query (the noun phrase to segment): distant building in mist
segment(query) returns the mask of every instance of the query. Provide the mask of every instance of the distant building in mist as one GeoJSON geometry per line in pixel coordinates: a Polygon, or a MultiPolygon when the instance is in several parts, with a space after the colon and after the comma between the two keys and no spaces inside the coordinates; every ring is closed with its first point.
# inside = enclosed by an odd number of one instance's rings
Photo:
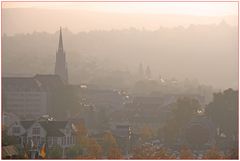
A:
{"type": "Polygon", "coordinates": [[[66,58],[65,52],[63,48],[62,31],[61,27],[60,29],[59,44],[58,49],[56,53],[56,59],[55,70],[55,74],[60,76],[63,82],[67,84],[68,82],[68,71],[67,67],[66,58]]]}
{"type": "Polygon", "coordinates": [[[39,83],[34,79],[30,77],[6,77],[2,79],[3,81],[3,111],[13,113],[22,118],[27,118],[32,117],[30,118],[38,117],[42,115],[47,114],[47,94],[42,88],[41,84],[39,83]]]}
{"type": "Polygon", "coordinates": [[[38,74],[33,77],[3,77],[2,82],[3,80],[3,100],[2,98],[3,104],[2,103],[4,112],[12,113],[18,116],[18,117],[26,119],[39,117],[43,115],[50,114],[54,113],[53,107],[54,103],[54,92],[58,89],[63,87],[64,85],[62,81],[58,75],[53,75],[49,74],[45,75],[41,74],[38,74]]]}

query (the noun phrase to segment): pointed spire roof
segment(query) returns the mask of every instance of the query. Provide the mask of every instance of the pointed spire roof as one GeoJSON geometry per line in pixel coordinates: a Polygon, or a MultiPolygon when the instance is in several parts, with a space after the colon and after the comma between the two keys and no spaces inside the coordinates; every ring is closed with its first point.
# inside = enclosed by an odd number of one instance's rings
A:
{"type": "Polygon", "coordinates": [[[58,50],[63,50],[63,46],[62,33],[62,28],[60,26],[60,30],[59,43],[58,50]]]}

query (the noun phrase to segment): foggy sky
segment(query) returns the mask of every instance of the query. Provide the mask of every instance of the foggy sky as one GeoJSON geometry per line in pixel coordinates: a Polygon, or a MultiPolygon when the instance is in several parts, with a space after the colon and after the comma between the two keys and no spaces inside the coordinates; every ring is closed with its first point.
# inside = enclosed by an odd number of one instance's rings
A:
{"type": "MultiPolygon", "coordinates": [[[[10,35],[17,33],[31,33],[35,31],[42,32],[42,31],[54,33],[58,27],[61,26],[69,28],[72,32],[77,33],[82,31],[103,30],[121,29],[125,29],[133,27],[140,29],[155,30],[161,27],[171,27],[182,26],[187,27],[192,24],[217,24],[224,20],[229,24],[236,26],[237,24],[237,15],[227,12],[220,15],[203,15],[186,13],[176,14],[173,7],[173,12],[157,13],[159,12],[154,13],[145,11],[141,12],[138,11],[130,13],[126,12],[121,13],[119,12],[115,12],[106,8],[104,11],[98,9],[86,10],[84,5],[78,9],[65,9],[53,8],[55,9],[47,8],[7,8],[3,9],[2,13],[2,17],[3,33],[10,35]]],[[[203,13],[207,14],[207,9],[203,8],[203,13]]],[[[100,3],[100,7],[105,5],[100,3]]],[[[137,8],[137,4],[132,6],[137,8]]],[[[220,11],[215,13],[221,13],[220,11]]],[[[126,7],[128,6],[126,3],[126,7]]],[[[160,4],[156,4],[160,6],[160,4]]],[[[131,9],[125,10],[127,11],[131,9]]]]}
{"type": "MultiPolygon", "coordinates": [[[[123,12],[125,13],[98,10],[72,9],[74,10],[54,8],[13,8],[2,9],[2,31],[8,35],[12,35],[18,33],[34,33],[30,35],[24,35],[12,37],[5,37],[3,47],[3,67],[9,67],[3,71],[15,71],[10,65],[21,58],[21,54],[25,54],[29,55],[29,60],[37,60],[33,57],[38,57],[38,62],[45,62],[44,71],[51,69],[54,65],[55,51],[57,47],[58,35],[56,32],[60,26],[67,27],[71,32],[80,34],[75,34],[63,32],[64,46],[66,51],[69,68],[70,78],[72,77],[75,82],[79,83],[79,78],[74,78],[74,76],[79,74],[79,69],[84,68],[79,62],[80,57],[84,54],[105,60],[109,60],[112,64],[127,67],[131,70],[137,70],[137,67],[141,61],[146,65],[150,65],[152,70],[155,75],[161,74],[166,77],[184,78],[197,79],[201,82],[217,87],[224,88],[230,87],[237,88],[237,26],[237,12],[218,15],[198,15],[169,13],[165,14],[161,13],[133,13],[123,12]],[[41,34],[35,34],[34,31],[51,33],[53,35],[41,34]],[[96,30],[101,32],[88,32],[96,30]],[[23,41],[18,39],[20,38],[25,40],[23,41]],[[87,31],[88,33],[82,33],[87,31]]],[[[29,67],[23,67],[26,63],[16,65],[18,71],[28,71],[29,67]]],[[[39,67],[44,68],[40,64],[29,62],[39,67]]],[[[101,4],[103,8],[105,4],[101,4]]],[[[33,70],[30,72],[38,72],[33,70]]]]}

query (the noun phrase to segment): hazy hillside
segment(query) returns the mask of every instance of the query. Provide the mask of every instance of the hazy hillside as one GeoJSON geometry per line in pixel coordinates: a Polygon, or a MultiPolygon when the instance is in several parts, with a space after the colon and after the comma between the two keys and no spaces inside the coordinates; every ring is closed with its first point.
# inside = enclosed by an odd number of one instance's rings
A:
{"type": "MultiPolygon", "coordinates": [[[[238,53],[237,28],[228,26],[225,22],[218,25],[192,25],[187,28],[180,27],[174,28],[161,28],[155,31],[139,30],[133,28],[124,30],[101,31],[83,32],[75,34],[66,29],[63,30],[64,47],[67,54],[67,60],[69,68],[69,73],[70,81],[74,83],[85,82],[93,79],[99,75],[104,75],[115,70],[129,70],[133,74],[137,72],[139,63],[142,62],[144,66],[149,65],[155,78],[160,74],[163,77],[182,79],[188,78],[193,79],[197,79],[202,83],[213,85],[215,87],[237,87],[237,63],[238,53]]],[[[20,34],[13,36],[4,35],[2,38],[2,62],[4,75],[23,74],[46,73],[53,73],[55,61],[55,56],[58,43],[58,31],[54,34],[36,32],[31,34],[20,34]]]]}

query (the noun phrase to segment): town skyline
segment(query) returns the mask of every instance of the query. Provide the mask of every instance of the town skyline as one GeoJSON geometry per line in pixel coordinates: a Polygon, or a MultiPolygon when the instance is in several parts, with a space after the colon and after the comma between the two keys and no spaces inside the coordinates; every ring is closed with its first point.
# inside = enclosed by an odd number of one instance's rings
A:
{"type": "Polygon", "coordinates": [[[238,27],[236,23],[236,16],[228,16],[228,14],[237,14],[236,3],[190,3],[183,4],[178,2],[164,3],[140,3],[133,9],[134,3],[106,3],[74,3],[46,2],[42,3],[24,2],[4,2],[3,8],[2,37],[2,139],[2,159],[122,159],[126,160],[137,159],[239,159],[238,118],[239,81],[238,58],[238,27]],[[163,13],[173,13],[177,15],[168,15],[163,13]]]}

